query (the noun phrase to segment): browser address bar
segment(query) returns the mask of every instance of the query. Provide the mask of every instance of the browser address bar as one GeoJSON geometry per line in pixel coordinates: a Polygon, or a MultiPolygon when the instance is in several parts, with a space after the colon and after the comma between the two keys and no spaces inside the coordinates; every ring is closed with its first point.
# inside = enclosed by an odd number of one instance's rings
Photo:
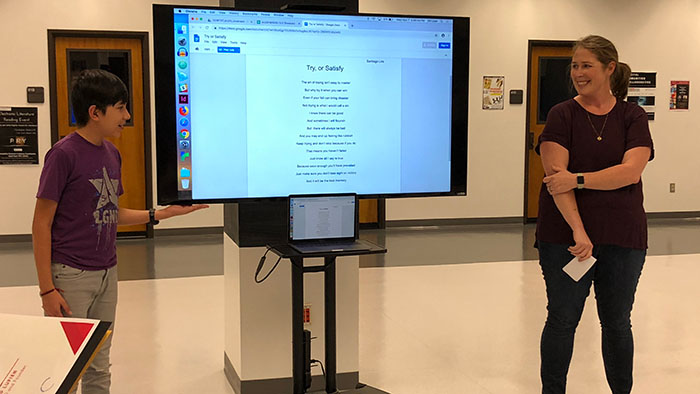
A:
{"type": "Polygon", "coordinates": [[[317,27],[312,28],[308,27],[307,28],[301,27],[296,28],[282,27],[267,27],[258,25],[242,26],[221,26],[217,26],[218,31],[223,32],[281,32],[290,32],[308,34],[324,33],[331,34],[341,34],[340,28],[327,28],[325,29],[317,27]]]}

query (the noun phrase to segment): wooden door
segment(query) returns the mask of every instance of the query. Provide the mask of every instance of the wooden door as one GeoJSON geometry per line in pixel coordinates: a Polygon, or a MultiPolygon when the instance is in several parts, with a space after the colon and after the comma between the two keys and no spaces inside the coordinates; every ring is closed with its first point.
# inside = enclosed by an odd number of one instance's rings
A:
{"type": "MultiPolygon", "coordinates": [[[[146,209],[146,178],[144,104],[142,50],[142,43],[140,39],[132,38],[110,38],[88,37],[84,38],[68,37],[55,37],[55,61],[56,101],[58,140],[78,129],[70,112],[69,97],[70,77],[87,68],[102,68],[114,73],[124,81],[129,92],[129,102],[127,106],[132,118],[122,131],[121,137],[108,139],[119,149],[122,159],[122,181],[124,193],[119,200],[120,207],[135,209],[146,209]]],[[[118,233],[145,233],[147,225],[119,226],[118,233]]]]}
{"type": "Polygon", "coordinates": [[[555,44],[532,45],[529,62],[530,76],[529,75],[527,134],[526,185],[527,190],[525,195],[526,221],[536,220],[538,212],[538,203],[544,172],[540,157],[534,150],[540,135],[543,131],[547,115],[552,106],[575,96],[575,91],[571,83],[568,70],[571,60],[573,42],[565,42],[555,44]]]}
{"type": "Polygon", "coordinates": [[[378,208],[378,199],[366,199],[364,200],[360,200],[359,207],[359,222],[362,224],[375,224],[379,223],[378,208]]]}

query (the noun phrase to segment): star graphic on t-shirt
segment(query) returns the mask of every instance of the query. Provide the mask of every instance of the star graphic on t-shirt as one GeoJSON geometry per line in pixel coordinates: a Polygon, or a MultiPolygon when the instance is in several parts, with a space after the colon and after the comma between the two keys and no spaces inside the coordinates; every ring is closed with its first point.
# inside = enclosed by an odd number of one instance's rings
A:
{"type": "Polygon", "coordinates": [[[110,179],[108,175],[107,171],[105,167],[103,167],[103,179],[90,179],[90,181],[100,193],[100,197],[97,204],[96,209],[100,209],[106,205],[110,202],[116,206],[118,206],[118,197],[117,192],[119,183],[119,179],[110,179]]]}

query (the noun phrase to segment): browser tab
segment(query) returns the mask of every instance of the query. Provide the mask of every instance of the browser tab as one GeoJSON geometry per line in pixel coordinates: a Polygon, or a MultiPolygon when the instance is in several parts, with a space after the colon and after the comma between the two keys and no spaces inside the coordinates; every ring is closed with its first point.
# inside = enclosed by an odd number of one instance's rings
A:
{"type": "Polygon", "coordinates": [[[305,27],[316,28],[339,29],[348,29],[348,22],[322,21],[311,21],[307,20],[301,24],[305,27]]]}

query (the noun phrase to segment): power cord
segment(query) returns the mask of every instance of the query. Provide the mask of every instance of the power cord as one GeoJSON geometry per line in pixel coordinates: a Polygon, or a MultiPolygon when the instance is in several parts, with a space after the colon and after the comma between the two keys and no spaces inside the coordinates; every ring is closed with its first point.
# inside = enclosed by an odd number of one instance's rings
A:
{"type": "Polygon", "coordinates": [[[255,272],[255,278],[254,278],[256,283],[259,284],[265,281],[275,270],[279,264],[282,258],[281,255],[277,260],[277,261],[270,271],[261,279],[258,279],[258,276],[262,269],[264,265],[266,258],[266,256],[271,249],[271,248],[268,247],[266,251],[260,260],[255,272]]]}
{"type": "Polygon", "coordinates": [[[326,375],[325,369],[323,363],[319,360],[313,359],[312,358],[311,363],[312,366],[316,364],[320,365],[321,369],[322,369],[322,373],[325,379],[326,375]]]}
{"type": "MultiPolygon", "coordinates": [[[[321,367],[324,378],[325,379],[327,379],[326,372],[323,363],[319,360],[312,359],[311,362],[312,367],[313,365],[317,364],[321,367]]],[[[332,394],[337,394],[341,392],[336,389],[332,394]]],[[[356,387],[359,388],[361,387],[356,387]]]]}

